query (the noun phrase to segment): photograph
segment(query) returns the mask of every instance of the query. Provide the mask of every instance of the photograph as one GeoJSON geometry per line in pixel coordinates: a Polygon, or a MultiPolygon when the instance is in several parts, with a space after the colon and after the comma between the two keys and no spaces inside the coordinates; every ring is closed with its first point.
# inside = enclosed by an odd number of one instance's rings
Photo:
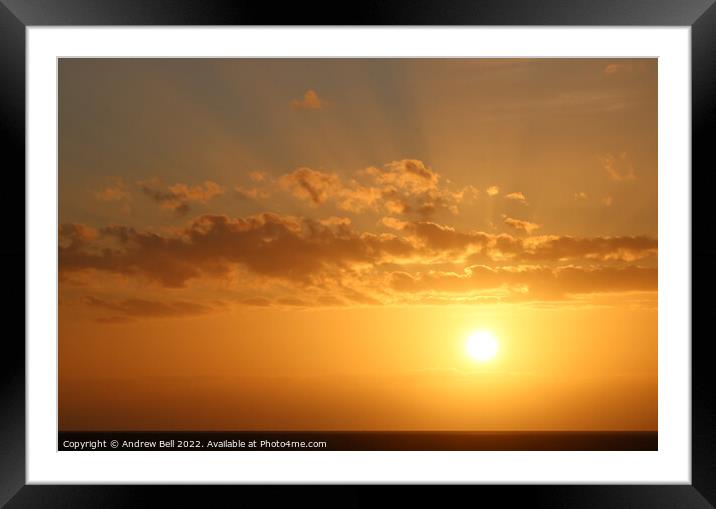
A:
{"type": "Polygon", "coordinates": [[[164,450],[169,451],[397,451],[658,451],[658,157],[658,58],[57,58],[57,173],[58,451],[164,450]]]}

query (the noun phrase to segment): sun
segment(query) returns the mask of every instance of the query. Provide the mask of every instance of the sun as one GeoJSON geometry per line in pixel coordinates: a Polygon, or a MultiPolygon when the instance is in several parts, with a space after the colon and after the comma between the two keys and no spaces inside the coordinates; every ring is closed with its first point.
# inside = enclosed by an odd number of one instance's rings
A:
{"type": "Polygon", "coordinates": [[[499,347],[497,339],[491,332],[482,330],[471,333],[468,337],[465,344],[467,354],[473,359],[480,362],[485,362],[493,359],[497,354],[499,347]]]}

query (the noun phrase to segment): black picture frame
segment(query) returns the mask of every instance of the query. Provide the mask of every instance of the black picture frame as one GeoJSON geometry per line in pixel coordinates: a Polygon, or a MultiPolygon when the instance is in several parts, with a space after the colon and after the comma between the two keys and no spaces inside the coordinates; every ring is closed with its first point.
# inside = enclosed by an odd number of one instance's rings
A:
{"type": "MultiPolygon", "coordinates": [[[[692,269],[698,266],[699,274],[692,289],[714,287],[713,263],[716,252],[703,241],[711,214],[697,194],[711,192],[716,164],[711,136],[716,119],[716,0],[568,0],[450,0],[366,1],[354,4],[275,4],[267,2],[175,0],[0,0],[0,143],[2,147],[0,167],[7,187],[0,205],[5,223],[0,257],[4,263],[5,303],[3,310],[6,324],[0,351],[0,503],[13,507],[131,507],[147,505],[149,493],[174,498],[179,506],[207,506],[206,495],[218,493],[232,497],[249,487],[194,488],[135,486],[85,486],[25,485],[25,324],[25,270],[25,221],[20,219],[25,209],[25,136],[25,46],[27,26],[98,25],[460,25],[691,26],[692,134],[692,244],[692,269]]],[[[716,506],[716,399],[713,395],[714,371],[709,353],[710,334],[695,334],[692,310],[692,479],[691,485],[578,485],[472,486],[465,489],[480,490],[480,497],[497,497],[501,506],[511,507],[518,502],[544,507],[706,508],[716,506]]],[[[385,497],[370,487],[354,487],[317,496],[315,490],[283,495],[273,491],[269,503],[284,497],[293,504],[305,497],[313,505],[352,506],[382,503],[385,497]]],[[[691,310],[706,309],[711,299],[698,299],[693,294],[691,310]]],[[[421,501],[444,502],[443,495],[420,493],[421,501]]]]}

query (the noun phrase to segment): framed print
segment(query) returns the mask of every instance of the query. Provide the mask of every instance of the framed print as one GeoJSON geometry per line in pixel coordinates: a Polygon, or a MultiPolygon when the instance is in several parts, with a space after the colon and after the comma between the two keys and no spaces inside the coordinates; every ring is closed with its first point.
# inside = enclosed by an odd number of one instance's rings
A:
{"type": "MultiPolygon", "coordinates": [[[[704,223],[694,205],[692,180],[711,159],[706,132],[713,119],[714,9],[709,2],[687,2],[678,11],[645,1],[578,9],[548,2],[537,16],[525,1],[508,5],[459,3],[449,12],[427,4],[409,10],[382,5],[369,19],[312,21],[262,10],[186,3],[173,10],[139,6],[5,1],[2,9],[4,138],[13,167],[24,167],[25,204],[6,202],[9,232],[20,238],[17,212],[25,205],[24,241],[4,250],[8,264],[25,266],[25,334],[10,338],[3,391],[3,500],[12,505],[138,505],[150,486],[130,490],[106,484],[468,484],[513,502],[522,497],[546,506],[709,507],[714,500],[713,415],[704,335],[692,332],[692,263],[699,259],[699,285],[710,284],[709,250],[692,249],[692,224],[704,223]]],[[[371,492],[356,488],[344,496],[352,503],[371,502],[371,492]]],[[[7,316],[20,315],[19,299],[12,297],[7,316]]]]}

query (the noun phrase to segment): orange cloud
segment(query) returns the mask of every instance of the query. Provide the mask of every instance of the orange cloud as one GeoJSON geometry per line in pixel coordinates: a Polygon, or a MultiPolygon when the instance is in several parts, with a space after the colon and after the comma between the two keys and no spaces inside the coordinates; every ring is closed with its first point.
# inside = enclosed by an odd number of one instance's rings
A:
{"type": "Polygon", "coordinates": [[[385,226],[392,229],[397,230],[401,230],[405,228],[409,223],[405,221],[396,218],[390,217],[385,217],[381,219],[381,223],[385,226]]]}
{"type": "Polygon", "coordinates": [[[496,196],[500,191],[498,186],[491,186],[486,189],[486,193],[490,196],[496,196]]]}
{"type": "Polygon", "coordinates": [[[123,178],[115,177],[110,179],[112,181],[112,185],[107,186],[100,190],[95,192],[94,194],[97,199],[103,201],[120,201],[129,198],[129,192],[123,178]]]}
{"type": "Polygon", "coordinates": [[[371,167],[358,172],[345,183],[336,173],[302,167],[277,179],[279,186],[297,197],[317,207],[331,201],[339,209],[358,213],[367,209],[375,211],[383,210],[391,214],[427,217],[440,210],[446,210],[454,214],[458,214],[458,206],[466,196],[475,196],[478,192],[473,186],[467,186],[459,191],[453,191],[439,185],[440,175],[425,165],[422,161],[407,159],[388,163],[383,168],[371,167]]]}
{"type": "Polygon", "coordinates": [[[106,312],[103,316],[99,317],[99,321],[110,323],[117,323],[130,321],[139,318],[171,318],[201,315],[213,312],[217,308],[201,304],[183,301],[161,302],[135,298],[116,301],[109,301],[91,297],[85,297],[85,303],[90,306],[106,312]]]}
{"type": "Polygon", "coordinates": [[[538,266],[492,268],[485,266],[472,266],[465,269],[463,273],[447,272],[428,272],[411,275],[405,272],[396,272],[391,275],[391,287],[400,292],[444,294],[448,293],[473,294],[478,291],[493,290],[493,296],[505,301],[513,300],[565,298],[570,295],[638,291],[656,291],[658,279],[657,269],[630,266],[626,267],[572,267],[554,268],[538,266]]]}
{"type": "Polygon", "coordinates": [[[422,161],[409,159],[396,161],[386,164],[384,168],[371,167],[365,171],[372,176],[377,184],[392,186],[412,192],[424,192],[436,189],[440,178],[438,174],[431,169],[425,166],[422,161]]]}
{"type": "Polygon", "coordinates": [[[312,89],[308,89],[304,94],[303,98],[299,100],[298,99],[291,101],[292,108],[296,110],[318,110],[322,109],[323,105],[323,101],[319,97],[317,93],[312,89]]]}
{"type": "Polygon", "coordinates": [[[512,200],[518,201],[524,203],[526,203],[526,198],[523,193],[519,192],[513,192],[506,195],[505,198],[512,200]]]}
{"type": "Polygon", "coordinates": [[[330,216],[326,218],[318,220],[322,225],[329,226],[342,226],[349,227],[352,223],[351,219],[347,217],[330,216]]]}
{"type": "Polygon", "coordinates": [[[245,188],[241,186],[237,186],[233,189],[239,197],[243,199],[250,200],[266,199],[269,195],[269,192],[258,188],[245,188]]]}
{"type": "Polygon", "coordinates": [[[355,181],[351,181],[350,187],[342,187],[338,193],[337,197],[338,201],[337,206],[342,210],[352,212],[359,213],[367,209],[377,209],[383,197],[383,192],[378,188],[370,186],[365,186],[360,184],[355,181]]]}
{"type": "Polygon", "coordinates": [[[81,243],[90,241],[98,237],[99,233],[96,229],[86,225],[80,224],[64,224],[59,226],[59,233],[60,247],[64,245],[71,245],[77,243],[81,243]]]}
{"type": "Polygon", "coordinates": [[[461,232],[451,227],[438,224],[424,221],[408,223],[402,230],[411,233],[419,240],[421,245],[431,251],[446,252],[465,251],[471,247],[485,247],[490,241],[493,236],[480,232],[461,232]]]}
{"type": "MultiPolygon", "coordinates": [[[[265,213],[241,218],[204,214],[183,227],[161,234],[115,225],[96,229],[76,224],[61,225],[60,229],[59,270],[64,281],[69,274],[89,276],[94,282],[103,273],[151,281],[163,287],[183,288],[192,280],[202,279],[229,286],[239,274],[240,293],[251,287],[253,293],[236,301],[245,305],[259,305],[259,301],[244,302],[245,298],[261,299],[261,305],[293,305],[284,299],[297,299],[303,306],[332,305],[372,305],[402,301],[407,297],[393,294],[403,277],[402,291],[418,280],[428,291],[446,291],[449,284],[473,292],[482,288],[495,289],[490,295],[499,298],[506,291],[515,301],[529,291],[529,298],[564,298],[565,294],[607,291],[629,291],[645,288],[634,283],[619,287],[618,277],[634,282],[636,272],[593,272],[598,270],[624,268],[619,265],[649,258],[652,264],[656,262],[657,240],[645,237],[606,237],[580,238],[552,235],[516,237],[510,235],[460,230],[428,221],[407,221],[391,217],[382,218],[381,223],[395,233],[370,233],[356,230],[348,217],[331,216],[318,220],[265,213]],[[434,268],[455,267],[457,271],[440,274],[440,286],[425,286],[435,280],[434,268]],[[616,279],[608,284],[601,282],[607,277],[616,279]],[[575,267],[589,274],[566,270],[575,267]]],[[[129,302],[103,306],[111,317],[129,313],[129,302]]],[[[154,306],[162,313],[168,314],[179,309],[154,306]]]]}
{"type": "Polygon", "coordinates": [[[165,236],[117,225],[101,228],[92,240],[76,234],[85,230],[75,225],[66,225],[60,231],[70,236],[61,240],[59,252],[61,272],[83,271],[89,269],[140,277],[155,281],[166,287],[183,287],[188,280],[204,276],[227,277],[233,264],[241,264],[258,275],[297,281],[310,282],[312,277],[332,268],[348,267],[354,264],[372,264],[393,256],[407,256],[413,248],[408,241],[389,234],[378,235],[354,232],[347,224],[327,225],[312,220],[266,213],[246,218],[231,218],[215,215],[204,215],[191,222],[184,230],[165,236]]]}
{"type": "Polygon", "coordinates": [[[339,177],[334,173],[330,173],[303,167],[289,174],[282,176],[279,180],[280,185],[291,192],[294,196],[307,201],[315,205],[320,205],[340,192],[342,188],[339,177]]]}
{"type": "Polygon", "coordinates": [[[632,236],[581,238],[555,235],[551,236],[530,237],[522,241],[517,254],[520,259],[533,261],[537,260],[544,261],[548,260],[561,261],[572,259],[601,260],[601,261],[616,260],[630,262],[656,255],[658,246],[657,240],[643,236],[632,236]]]}
{"type": "Polygon", "coordinates": [[[137,182],[143,192],[154,201],[164,208],[171,210],[180,214],[184,214],[190,211],[190,202],[206,203],[214,197],[223,193],[223,188],[214,182],[207,181],[200,185],[190,186],[180,183],[175,184],[164,189],[159,179],[152,179],[144,181],[137,182]]]}
{"type": "Polygon", "coordinates": [[[262,171],[252,171],[248,173],[249,178],[254,182],[263,182],[266,178],[266,173],[262,171]]]}
{"type": "Polygon", "coordinates": [[[266,298],[262,297],[257,297],[253,298],[247,298],[240,301],[241,304],[249,306],[266,307],[271,305],[272,301],[266,298]]]}
{"type": "Polygon", "coordinates": [[[623,72],[628,72],[632,71],[634,67],[631,63],[611,63],[604,66],[603,73],[608,76],[623,72]]]}
{"type": "Polygon", "coordinates": [[[623,152],[617,155],[615,155],[610,153],[603,156],[600,159],[604,169],[611,179],[618,182],[631,181],[636,180],[636,175],[633,166],[629,163],[627,153],[623,152]]]}
{"type": "Polygon", "coordinates": [[[540,225],[527,221],[506,217],[504,218],[504,223],[513,228],[524,232],[530,234],[535,230],[539,229],[540,225]]]}

